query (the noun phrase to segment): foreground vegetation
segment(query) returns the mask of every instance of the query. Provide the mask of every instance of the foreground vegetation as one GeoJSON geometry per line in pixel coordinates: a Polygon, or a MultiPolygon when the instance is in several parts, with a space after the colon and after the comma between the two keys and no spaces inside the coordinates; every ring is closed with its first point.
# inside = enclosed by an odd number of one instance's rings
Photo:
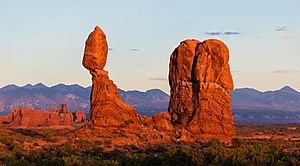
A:
{"type": "Polygon", "coordinates": [[[100,135],[100,136],[90,138],[89,135],[80,135],[78,130],[68,129],[20,129],[0,128],[0,166],[5,165],[40,165],[44,166],[51,165],[141,165],[145,166],[150,165],[223,165],[229,166],[232,165],[245,165],[249,166],[256,165],[300,165],[300,125],[273,125],[269,126],[253,125],[245,125],[241,126],[237,126],[238,137],[243,139],[234,139],[231,146],[225,146],[215,139],[205,144],[201,143],[190,144],[182,142],[172,143],[167,143],[156,145],[151,144],[141,137],[139,141],[144,143],[135,145],[121,144],[115,140],[129,139],[120,131],[116,132],[110,137],[100,135]],[[272,139],[265,139],[272,137],[272,139]]]}
{"type": "Polygon", "coordinates": [[[101,147],[96,144],[90,145],[86,144],[88,150],[80,150],[72,147],[72,144],[68,143],[32,151],[28,150],[23,150],[11,141],[2,137],[0,140],[1,143],[6,145],[10,152],[10,156],[0,151],[0,165],[131,165],[141,165],[145,166],[150,165],[296,165],[300,165],[300,150],[283,151],[278,144],[272,141],[242,141],[238,139],[235,139],[232,146],[225,146],[216,140],[213,140],[205,144],[189,145],[176,144],[160,145],[143,149],[138,148],[134,146],[129,146],[125,147],[121,150],[117,150],[106,152],[101,147]]]}

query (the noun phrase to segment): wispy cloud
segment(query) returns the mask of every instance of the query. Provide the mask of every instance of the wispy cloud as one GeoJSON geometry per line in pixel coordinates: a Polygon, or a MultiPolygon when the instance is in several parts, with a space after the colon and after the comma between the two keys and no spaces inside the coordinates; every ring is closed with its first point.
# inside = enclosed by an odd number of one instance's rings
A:
{"type": "Polygon", "coordinates": [[[108,48],[109,51],[115,50],[112,48],[108,48]]]}
{"type": "Polygon", "coordinates": [[[278,31],[287,31],[289,29],[285,26],[278,26],[278,28],[277,26],[275,30],[278,31]]]}
{"type": "Polygon", "coordinates": [[[152,77],[154,78],[150,78],[150,80],[159,81],[168,81],[168,79],[164,77],[152,77]]]}
{"type": "Polygon", "coordinates": [[[239,35],[241,33],[239,32],[224,32],[224,35],[239,35]]]}
{"type": "Polygon", "coordinates": [[[237,35],[241,34],[241,32],[231,31],[228,31],[224,32],[206,32],[205,34],[212,36],[216,36],[227,35],[228,36],[233,35],[237,35]]]}
{"type": "Polygon", "coordinates": [[[129,51],[138,52],[141,50],[137,48],[130,48],[129,51]]]}
{"type": "Polygon", "coordinates": [[[299,71],[294,70],[296,71],[286,70],[276,70],[271,72],[274,74],[285,74],[292,73],[296,73],[299,71]]]}
{"type": "Polygon", "coordinates": [[[207,35],[216,36],[224,34],[221,32],[206,32],[207,35]]]}

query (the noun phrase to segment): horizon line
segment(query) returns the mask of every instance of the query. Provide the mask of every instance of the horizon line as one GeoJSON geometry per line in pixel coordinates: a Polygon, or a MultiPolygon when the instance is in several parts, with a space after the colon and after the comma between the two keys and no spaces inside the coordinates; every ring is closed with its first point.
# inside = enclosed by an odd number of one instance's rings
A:
{"type": "MultiPolygon", "coordinates": [[[[52,88],[59,85],[70,86],[79,86],[86,89],[90,87],[92,87],[92,85],[88,86],[84,86],[77,83],[71,84],[63,83],[59,83],[52,85],[47,85],[41,82],[34,84],[28,83],[24,85],[18,85],[13,83],[0,87],[0,90],[6,87],[11,86],[15,86],[19,88],[23,88],[27,86],[31,86],[34,87],[38,85],[40,85],[44,86],[48,88],[52,88]]],[[[257,88],[251,87],[237,87],[232,91],[236,90],[245,89],[250,89],[258,91],[263,93],[266,92],[273,91],[277,91],[288,87],[297,92],[300,93],[297,89],[289,85],[286,85],[276,89],[270,90],[258,90],[257,88]]],[[[156,87],[157,88],[150,88],[146,90],[132,89],[122,89],[118,87],[116,88],[127,92],[128,91],[134,91],[145,92],[150,90],[157,89],[163,91],[165,93],[170,94],[161,89],[156,87]]]]}

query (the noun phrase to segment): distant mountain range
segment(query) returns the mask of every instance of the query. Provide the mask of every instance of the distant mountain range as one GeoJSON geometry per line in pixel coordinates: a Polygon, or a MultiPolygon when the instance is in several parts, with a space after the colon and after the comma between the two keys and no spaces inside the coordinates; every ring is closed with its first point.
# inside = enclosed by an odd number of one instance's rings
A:
{"type": "Polygon", "coordinates": [[[300,93],[290,87],[286,86],[279,90],[262,92],[261,92],[257,90],[248,88],[239,89],[235,89],[232,93],[232,102],[231,106],[235,109],[251,109],[258,110],[256,109],[274,110],[278,110],[290,112],[295,112],[300,111],[300,93]]]}
{"type": "Polygon", "coordinates": [[[48,87],[40,83],[33,86],[33,85],[28,84],[22,87],[19,87],[15,85],[9,85],[4,87],[0,89],[0,112],[4,112],[6,114],[10,112],[10,110],[16,107],[28,107],[34,109],[48,110],[52,107],[57,108],[59,104],[64,103],[68,104],[69,108],[73,111],[78,110],[85,110],[85,111],[89,110],[89,95],[92,87],[84,88],[78,85],[68,85],[60,84],[50,87],[48,87]]]}
{"type": "Polygon", "coordinates": [[[135,91],[137,90],[129,91],[124,91],[119,89],[119,91],[123,100],[123,101],[137,109],[138,113],[145,116],[150,116],[154,114],[168,110],[169,99],[169,95],[162,91],[158,89],[152,89],[145,92],[135,91]]]}
{"type": "MultiPolygon", "coordinates": [[[[0,116],[8,114],[13,108],[20,107],[28,107],[34,109],[48,110],[52,107],[57,108],[59,104],[66,103],[71,111],[80,110],[84,110],[88,115],[90,108],[90,98],[91,86],[85,88],[76,84],[72,85],[68,85],[60,84],[50,87],[45,86],[41,83],[34,85],[28,84],[22,87],[19,87],[15,85],[9,85],[4,87],[0,89],[0,116]]],[[[150,116],[156,113],[167,111],[168,106],[169,98],[168,94],[158,89],[152,89],[145,92],[135,91],[126,91],[119,89],[121,95],[123,100],[137,109],[139,113],[145,116],[150,116]]]]}
{"type": "Polygon", "coordinates": [[[232,100],[231,104],[233,111],[234,116],[237,123],[245,123],[268,124],[283,124],[300,123],[300,93],[288,86],[286,86],[278,90],[272,91],[261,92],[257,90],[248,88],[236,89],[232,92],[232,100]]]}
{"type": "MultiPolygon", "coordinates": [[[[286,86],[279,90],[263,92],[253,89],[248,88],[236,89],[232,92],[232,100],[231,104],[236,123],[277,124],[296,123],[300,123],[300,93],[290,87],[286,86]]],[[[68,104],[70,111],[83,110],[88,114],[90,107],[89,102],[91,87],[84,88],[84,87],[77,85],[68,85],[60,84],[50,87],[45,86],[41,83],[34,85],[28,84],[22,87],[11,85],[6,86],[0,89],[0,116],[7,114],[15,107],[29,107],[35,109],[47,110],[51,107],[57,108],[59,104],[63,103],[68,104]]],[[[137,109],[140,114],[146,116],[150,116],[156,113],[167,111],[169,100],[169,95],[158,89],[152,89],[145,92],[135,91],[126,91],[119,89],[121,95],[123,100],[137,109]]]]}

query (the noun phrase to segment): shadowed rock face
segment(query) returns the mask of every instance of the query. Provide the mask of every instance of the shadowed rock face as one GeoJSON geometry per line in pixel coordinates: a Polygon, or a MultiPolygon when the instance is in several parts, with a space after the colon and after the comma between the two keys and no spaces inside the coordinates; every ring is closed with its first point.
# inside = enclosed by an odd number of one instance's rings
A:
{"type": "Polygon", "coordinates": [[[171,93],[169,107],[169,112],[171,116],[171,121],[178,132],[178,137],[186,137],[189,133],[194,136],[196,135],[205,139],[217,138],[222,140],[229,140],[235,136],[235,131],[234,124],[230,102],[231,98],[230,93],[233,89],[233,83],[228,62],[229,58],[229,51],[225,44],[218,40],[207,40],[202,43],[196,40],[187,40],[180,43],[180,44],[173,52],[170,59],[169,83],[171,88],[171,93]]]}
{"type": "Polygon", "coordinates": [[[90,123],[96,126],[103,127],[117,127],[129,121],[136,123],[140,122],[141,118],[135,110],[134,108],[128,105],[123,102],[115,84],[110,80],[108,76],[108,72],[103,69],[106,63],[107,55],[108,51],[108,47],[105,35],[101,29],[97,25],[95,30],[90,34],[86,42],[85,50],[83,60],[83,66],[90,71],[92,78],[93,86],[92,84],[91,102],[90,119],[90,123]]]}

